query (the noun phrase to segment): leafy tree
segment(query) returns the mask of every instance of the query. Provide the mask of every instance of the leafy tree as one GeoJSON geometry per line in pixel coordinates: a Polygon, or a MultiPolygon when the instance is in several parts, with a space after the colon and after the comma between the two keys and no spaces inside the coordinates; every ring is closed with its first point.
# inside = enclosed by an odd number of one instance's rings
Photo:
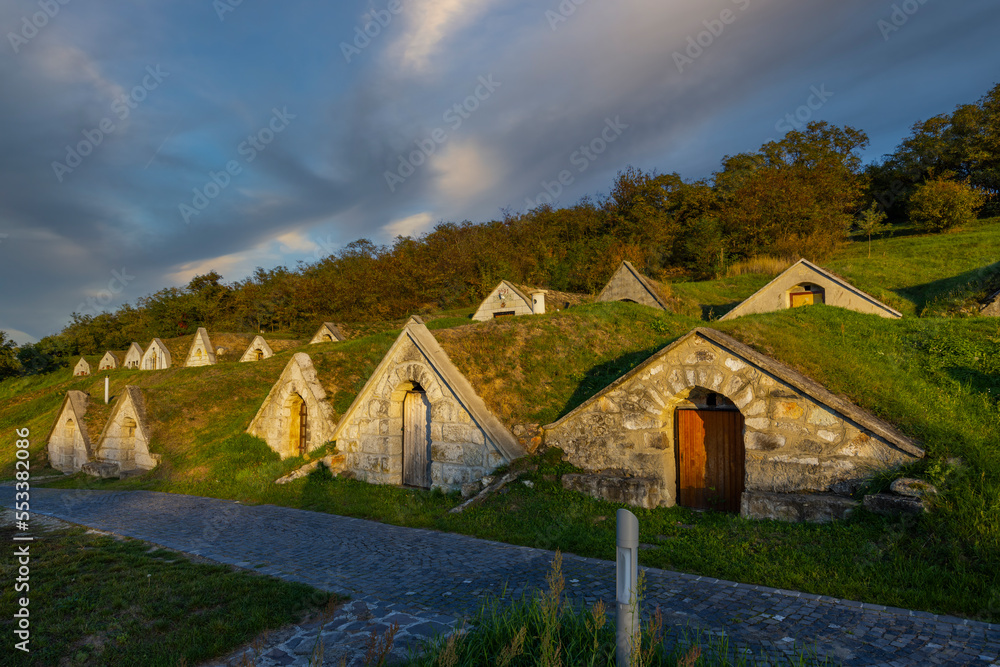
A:
{"type": "Polygon", "coordinates": [[[46,351],[46,346],[38,343],[22,345],[17,352],[17,359],[21,366],[23,375],[35,375],[47,373],[68,365],[66,361],[46,351]]]}
{"type": "Polygon", "coordinates": [[[856,225],[860,232],[868,236],[868,256],[871,257],[871,236],[882,234],[891,227],[884,223],[888,216],[879,206],[878,202],[872,202],[871,206],[859,214],[856,221],[856,225]]]}
{"type": "Polygon", "coordinates": [[[982,207],[984,200],[983,194],[971,187],[967,183],[941,179],[935,179],[918,187],[911,198],[910,205],[911,220],[920,228],[930,232],[941,232],[955,229],[974,220],[978,211],[982,207]]]}
{"type": "Polygon", "coordinates": [[[0,380],[20,375],[21,368],[17,358],[17,347],[16,343],[8,338],[6,331],[0,331],[0,380]]]}

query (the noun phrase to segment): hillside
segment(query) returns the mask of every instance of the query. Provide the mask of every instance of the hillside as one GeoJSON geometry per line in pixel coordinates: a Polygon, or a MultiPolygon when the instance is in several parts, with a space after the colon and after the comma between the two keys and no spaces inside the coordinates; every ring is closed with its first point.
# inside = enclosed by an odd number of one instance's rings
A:
{"type": "MultiPolygon", "coordinates": [[[[947,274],[950,266],[961,275],[975,270],[975,262],[995,263],[1000,241],[1000,226],[995,222],[967,232],[935,237],[901,237],[874,242],[872,261],[853,247],[842,251],[829,265],[867,292],[911,306],[906,318],[897,322],[824,306],[740,318],[710,325],[793,367],[921,441],[929,456],[912,469],[943,488],[933,514],[899,523],[862,512],[850,521],[828,526],[783,525],[673,508],[640,512],[646,542],[669,539],[642,553],[646,564],[844,597],[994,619],[1000,618],[1000,424],[1000,319],[975,317],[933,317],[929,304],[957,303],[977,288],[947,274]],[[721,540],[742,557],[709,557],[721,540]],[[921,251],[933,256],[920,262],[921,251]]],[[[609,527],[593,518],[612,515],[614,506],[570,493],[538,476],[535,492],[521,487],[467,515],[447,515],[456,500],[427,492],[311,478],[278,488],[272,481],[303,463],[297,458],[281,461],[259,440],[243,433],[293,352],[308,352],[339,419],[399,333],[397,320],[341,343],[289,347],[256,364],[225,361],[213,366],[155,371],[116,371],[110,374],[112,395],[133,383],[143,388],[151,421],[153,451],[164,456],[160,467],[139,479],[100,482],[78,476],[59,482],[61,486],[151,489],[304,507],[606,557],[609,527]]],[[[506,425],[553,422],[656,351],[703,322],[697,317],[664,313],[631,303],[595,303],[541,316],[470,324],[467,310],[431,320],[434,335],[487,404],[506,425]]],[[[103,405],[103,374],[77,379],[65,368],[51,374],[0,382],[0,429],[31,428],[33,462],[42,465],[45,439],[67,389],[87,390],[93,398],[86,422],[95,438],[111,407],[103,405]]],[[[731,302],[768,276],[743,276],[738,279],[674,285],[686,297],[731,302]]],[[[13,476],[13,448],[0,454],[2,477],[13,476]]],[[[174,355],[191,342],[189,336],[165,341],[174,355]]],[[[214,342],[227,340],[224,334],[211,334],[214,342]]]]}

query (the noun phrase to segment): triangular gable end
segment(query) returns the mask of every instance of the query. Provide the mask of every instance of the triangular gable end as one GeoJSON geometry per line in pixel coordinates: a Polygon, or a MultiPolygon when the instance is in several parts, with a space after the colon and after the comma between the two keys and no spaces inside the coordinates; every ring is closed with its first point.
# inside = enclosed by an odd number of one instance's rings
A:
{"type": "Polygon", "coordinates": [[[143,355],[143,351],[139,343],[133,342],[129,347],[124,358],[123,367],[129,369],[138,369],[141,365],[143,355]]]}
{"type": "Polygon", "coordinates": [[[117,369],[120,365],[120,360],[117,354],[110,351],[107,351],[99,363],[99,371],[117,369]]]}
{"type": "Polygon", "coordinates": [[[335,425],[334,414],[309,356],[300,352],[293,355],[272,387],[260,408],[247,428],[247,432],[261,438],[283,458],[294,456],[316,449],[332,440],[335,425]]]}
{"type": "Polygon", "coordinates": [[[777,497],[797,507],[803,520],[820,520],[801,507],[824,494],[848,494],[875,472],[911,462],[925,455],[919,446],[889,424],[832,393],[799,372],[715,330],[698,328],[655,354],[559,420],[543,427],[545,446],[562,448],[570,462],[592,472],[618,470],[651,480],[659,486],[657,504],[669,505],[683,502],[679,492],[693,488],[726,490],[744,516],[781,518],[768,514],[767,503],[777,497]],[[697,429],[684,431],[679,425],[694,410],[706,425],[722,411],[733,421],[716,447],[714,470],[723,475],[728,470],[738,471],[726,484],[709,484],[709,468],[702,468],[705,485],[678,484],[678,461],[705,460],[707,432],[700,434],[706,441],[695,446],[685,438],[698,438],[697,429]]]}
{"type": "Polygon", "coordinates": [[[150,431],[147,418],[144,398],[139,386],[127,385],[117,400],[99,437],[96,448],[96,461],[117,464],[119,473],[135,470],[151,470],[160,462],[160,455],[149,453],[150,431]]]}
{"type": "Polygon", "coordinates": [[[87,362],[85,358],[81,357],[74,368],[73,376],[88,376],[91,372],[91,368],[89,362],[87,362]]]}
{"type": "Polygon", "coordinates": [[[263,337],[258,334],[248,347],[240,359],[240,362],[251,362],[269,358],[274,354],[269,345],[263,337]]]}
{"type": "Polygon", "coordinates": [[[142,370],[162,370],[171,366],[171,356],[168,349],[161,339],[154,338],[147,349],[143,354],[140,366],[142,370]]]}
{"type": "Polygon", "coordinates": [[[89,405],[89,395],[81,391],[71,390],[66,395],[47,438],[47,449],[51,466],[68,474],[78,471],[93,457],[93,451],[84,419],[89,405]]]}
{"type": "Polygon", "coordinates": [[[207,365],[212,365],[216,363],[216,356],[214,348],[208,335],[207,329],[203,327],[199,327],[189,349],[185,364],[186,367],[195,367],[207,365]]]}
{"type": "Polygon", "coordinates": [[[338,326],[331,322],[324,322],[310,341],[310,344],[314,344],[326,342],[339,342],[345,340],[345,337],[338,326]]]}
{"type": "Polygon", "coordinates": [[[476,321],[487,321],[497,317],[529,315],[533,314],[532,299],[512,283],[503,279],[482,302],[472,317],[476,321]]]}
{"type": "Polygon", "coordinates": [[[627,300],[663,310],[669,310],[656,288],[649,279],[639,273],[629,261],[623,261],[621,265],[598,296],[597,301],[620,301],[627,300]]]}
{"type": "Polygon", "coordinates": [[[852,285],[845,280],[804,259],[800,260],[723,316],[719,321],[732,319],[749,314],[763,313],[786,309],[797,305],[797,299],[802,299],[802,303],[820,303],[892,319],[900,319],[902,314],[852,285]],[[799,286],[805,286],[802,291],[792,291],[799,286]]]}
{"type": "Polygon", "coordinates": [[[404,430],[420,439],[426,468],[417,474],[424,479],[423,486],[457,488],[466,483],[476,481],[500,465],[524,455],[525,450],[510,432],[489,410],[468,381],[453,364],[419,317],[412,317],[340,421],[334,434],[339,450],[346,454],[346,467],[365,481],[390,484],[413,483],[404,479],[405,456],[404,430]],[[412,431],[409,413],[403,407],[413,396],[417,396],[421,424],[418,434],[412,431]]]}

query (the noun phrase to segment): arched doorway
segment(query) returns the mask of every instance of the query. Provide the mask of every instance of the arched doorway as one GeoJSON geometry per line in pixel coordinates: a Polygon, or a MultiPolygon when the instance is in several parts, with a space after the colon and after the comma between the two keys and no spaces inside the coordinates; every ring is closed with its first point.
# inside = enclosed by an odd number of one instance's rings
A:
{"type": "Polygon", "coordinates": [[[322,338],[323,342],[333,342],[333,340],[332,335],[327,333],[328,334],[324,334],[322,338]]]}
{"type": "Polygon", "coordinates": [[[59,449],[60,463],[63,467],[72,467],[74,463],[76,428],[74,420],[70,417],[65,423],[63,433],[63,441],[62,445],[59,449]]]}
{"type": "Polygon", "coordinates": [[[308,417],[306,404],[299,394],[293,393],[287,401],[288,417],[288,432],[287,451],[289,456],[304,456],[307,450],[308,417]]]}
{"type": "Polygon", "coordinates": [[[263,360],[264,356],[264,354],[263,350],[259,349],[258,348],[255,352],[256,360],[258,361],[263,360]]]}
{"type": "Polygon", "coordinates": [[[690,408],[680,407],[675,410],[675,435],[677,463],[677,504],[687,507],[739,513],[745,480],[744,418],[735,406],[721,395],[709,392],[701,406],[690,408]]]}
{"type": "Polygon", "coordinates": [[[430,438],[431,406],[426,394],[419,384],[413,383],[412,387],[404,394],[402,407],[403,423],[402,445],[403,465],[402,483],[405,485],[426,488],[430,488],[430,438]]]}
{"type": "Polygon", "coordinates": [[[825,303],[825,290],[821,286],[809,283],[805,283],[792,287],[788,292],[788,303],[790,308],[795,308],[809,305],[825,303]]]}

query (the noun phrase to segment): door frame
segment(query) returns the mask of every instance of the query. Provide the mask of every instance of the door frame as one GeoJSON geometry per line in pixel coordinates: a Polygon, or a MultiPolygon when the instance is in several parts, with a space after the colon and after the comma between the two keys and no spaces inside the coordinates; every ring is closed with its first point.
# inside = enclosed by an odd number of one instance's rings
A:
{"type": "MultiPolygon", "coordinates": [[[[727,406],[693,407],[678,407],[674,408],[673,426],[674,430],[674,444],[675,486],[676,504],[696,510],[714,509],[712,511],[724,511],[740,513],[741,498],[746,486],[745,418],[737,407],[725,405],[727,406]],[[731,508],[727,510],[716,510],[711,507],[690,507],[681,504],[681,477],[682,473],[681,452],[683,444],[680,429],[680,412],[713,413],[735,413],[739,415],[741,424],[740,432],[733,444],[742,455],[742,459],[739,463],[739,468],[742,478],[738,483],[739,497],[729,499],[724,504],[731,508]]],[[[707,460],[709,454],[707,446],[702,442],[707,460]]],[[[706,498],[706,505],[710,505],[706,498]]]]}

